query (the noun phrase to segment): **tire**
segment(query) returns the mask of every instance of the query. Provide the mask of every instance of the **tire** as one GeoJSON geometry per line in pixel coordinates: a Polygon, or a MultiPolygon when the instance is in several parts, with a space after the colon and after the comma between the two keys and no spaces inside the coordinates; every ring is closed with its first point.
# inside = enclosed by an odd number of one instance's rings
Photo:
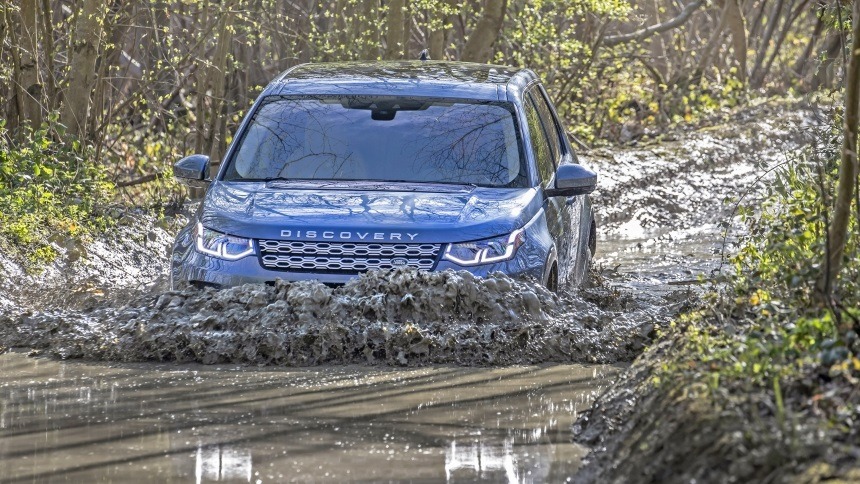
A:
{"type": "Polygon", "coordinates": [[[554,263],[551,268],[544,284],[547,289],[554,293],[558,293],[559,289],[558,272],[558,266],[554,263]]]}
{"type": "Polygon", "coordinates": [[[589,234],[588,245],[589,253],[590,251],[589,258],[589,265],[591,259],[596,253],[596,244],[597,246],[596,233],[597,229],[596,222],[592,214],[591,226],[589,234]]]}

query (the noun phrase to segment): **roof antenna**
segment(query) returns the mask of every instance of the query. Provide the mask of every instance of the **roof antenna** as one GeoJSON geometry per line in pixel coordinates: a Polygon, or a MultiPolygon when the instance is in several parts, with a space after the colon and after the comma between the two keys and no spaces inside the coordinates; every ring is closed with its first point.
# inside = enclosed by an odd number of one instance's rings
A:
{"type": "Polygon", "coordinates": [[[429,51],[430,50],[425,48],[425,49],[420,52],[419,56],[419,60],[424,61],[430,60],[429,51]]]}

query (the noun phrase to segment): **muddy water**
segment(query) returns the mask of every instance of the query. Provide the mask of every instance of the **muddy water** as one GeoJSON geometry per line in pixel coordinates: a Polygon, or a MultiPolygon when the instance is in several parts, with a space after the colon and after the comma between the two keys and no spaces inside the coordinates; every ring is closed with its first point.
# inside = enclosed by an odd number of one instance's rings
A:
{"type": "Polygon", "coordinates": [[[609,363],[631,359],[647,341],[654,324],[668,320],[673,312],[685,306],[685,298],[670,294],[660,306],[600,284],[559,298],[539,285],[499,275],[482,280],[466,272],[419,273],[399,270],[365,275],[336,289],[314,282],[248,285],[216,291],[191,289],[143,296],[121,306],[100,306],[92,309],[41,311],[9,317],[0,314],[0,341],[11,347],[31,347],[54,357],[99,359],[110,361],[163,361],[293,366],[360,363],[405,366],[433,364],[486,365],[556,362],[584,362],[609,363]]]}
{"type": "Polygon", "coordinates": [[[585,409],[618,367],[573,365],[517,366],[498,368],[428,367],[408,370],[347,366],[306,369],[267,369],[226,366],[60,362],[12,352],[0,356],[0,482],[202,482],[206,481],[279,482],[398,480],[468,482],[478,479],[513,482],[562,482],[575,474],[586,449],[570,442],[570,426],[578,411],[585,409]]]}
{"type": "Polygon", "coordinates": [[[597,263],[610,286],[632,291],[633,296],[660,307],[662,297],[684,289],[697,294],[731,268],[724,256],[732,254],[743,240],[744,226],[735,215],[738,205],[755,207],[764,194],[773,170],[786,162],[787,156],[808,144],[813,137],[811,126],[818,124],[821,115],[817,107],[801,104],[788,109],[765,102],[741,112],[718,125],[683,134],[671,141],[647,141],[636,147],[594,150],[581,158],[600,172],[599,190],[592,196],[600,225],[597,263]]]}

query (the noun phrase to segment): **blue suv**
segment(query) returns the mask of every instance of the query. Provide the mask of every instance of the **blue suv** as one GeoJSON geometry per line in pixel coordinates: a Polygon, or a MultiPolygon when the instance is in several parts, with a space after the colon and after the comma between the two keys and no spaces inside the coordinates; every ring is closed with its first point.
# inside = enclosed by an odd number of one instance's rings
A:
{"type": "Polygon", "coordinates": [[[579,164],[548,95],[531,70],[457,62],[414,61],[404,62],[305,64],[286,71],[267,86],[246,115],[215,176],[210,179],[210,160],[201,154],[184,158],[174,165],[174,175],[191,186],[208,188],[194,219],[177,236],[172,257],[171,282],[174,286],[186,283],[221,287],[251,282],[265,283],[277,280],[315,280],[338,285],[366,271],[404,267],[430,271],[465,270],[482,277],[498,271],[539,281],[552,289],[581,282],[595,249],[596,226],[588,194],[595,189],[597,175],[579,164]]]}

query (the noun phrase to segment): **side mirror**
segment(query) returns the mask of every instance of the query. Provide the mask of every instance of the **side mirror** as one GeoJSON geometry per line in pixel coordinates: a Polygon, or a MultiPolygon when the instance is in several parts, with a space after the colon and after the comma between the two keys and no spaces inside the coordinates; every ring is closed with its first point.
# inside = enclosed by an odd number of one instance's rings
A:
{"type": "Polygon", "coordinates": [[[556,171],[555,180],[555,187],[546,191],[547,197],[560,196],[572,196],[589,194],[595,190],[597,182],[597,174],[581,165],[569,163],[571,164],[561,164],[556,171]]]}
{"type": "Polygon", "coordinates": [[[208,181],[207,178],[209,170],[209,164],[210,160],[207,155],[196,154],[183,158],[176,163],[175,162],[173,170],[174,176],[182,182],[190,186],[197,187],[205,186],[208,181]]]}

